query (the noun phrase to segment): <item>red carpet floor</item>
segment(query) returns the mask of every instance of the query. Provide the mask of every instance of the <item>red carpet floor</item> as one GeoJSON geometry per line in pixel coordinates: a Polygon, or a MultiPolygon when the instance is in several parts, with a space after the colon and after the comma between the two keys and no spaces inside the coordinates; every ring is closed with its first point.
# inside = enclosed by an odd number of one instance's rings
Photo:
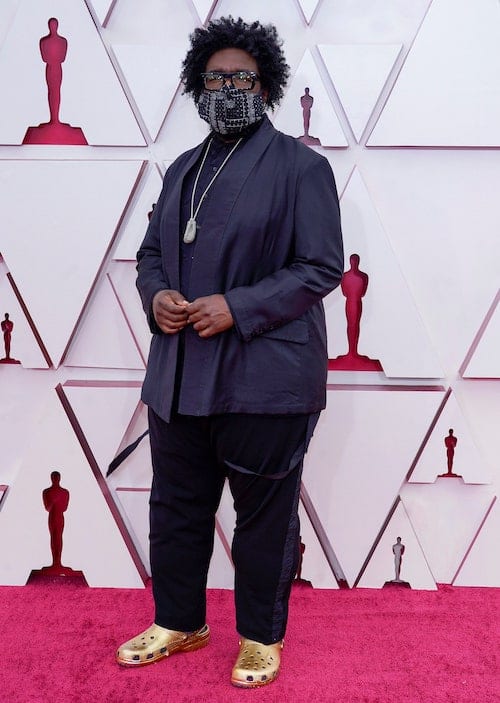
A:
{"type": "Polygon", "coordinates": [[[213,633],[210,646],[192,653],[178,654],[150,666],[132,670],[117,666],[114,661],[115,646],[150,624],[152,609],[151,591],[92,589],[72,583],[48,582],[19,587],[0,587],[0,611],[2,615],[0,670],[0,700],[4,703],[223,703],[237,701],[267,702],[412,703],[499,703],[500,685],[498,664],[500,621],[500,589],[441,587],[436,593],[400,589],[327,591],[296,587],[292,595],[290,620],[282,662],[282,670],[277,680],[265,688],[248,690],[236,689],[229,684],[230,670],[237,652],[232,592],[215,590],[208,593],[208,620],[213,633]]]}

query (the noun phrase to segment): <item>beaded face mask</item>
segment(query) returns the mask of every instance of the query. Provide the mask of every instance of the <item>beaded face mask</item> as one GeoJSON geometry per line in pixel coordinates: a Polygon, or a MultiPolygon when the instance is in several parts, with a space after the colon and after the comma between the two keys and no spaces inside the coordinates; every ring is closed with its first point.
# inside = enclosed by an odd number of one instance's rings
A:
{"type": "Polygon", "coordinates": [[[228,86],[224,86],[221,90],[206,90],[202,92],[198,104],[198,111],[201,118],[207,122],[216,133],[224,135],[236,134],[260,120],[264,114],[265,106],[262,95],[228,86]]]}

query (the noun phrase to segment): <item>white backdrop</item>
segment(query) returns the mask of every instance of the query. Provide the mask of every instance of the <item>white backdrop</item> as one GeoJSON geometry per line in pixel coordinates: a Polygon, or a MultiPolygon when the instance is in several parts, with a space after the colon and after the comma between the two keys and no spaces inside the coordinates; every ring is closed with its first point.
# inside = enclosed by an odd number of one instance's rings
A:
{"type": "MultiPolygon", "coordinates": [[[[498,555],[500,460],[496,444],[500,419],[500,210],[497,203],[500,178],[500,2],[491,0],[255,0],[250,4],[236,0],[2,0],[0,10],[0,322],[7,312],[13,325],[10,356],[21,363],[0,363],[0,584],[25,584],[32,570],[51,564],[49,533],[41,495],[55,469],[70,494],[63,536],[63,564],[83,572],[90,586],[142,587],[149,570],[147,550],[147,506],[151,471],[147,438],[109,480],[104,478],[110,460],[146,429],[146,414],[139,397],[150,338],[135,287],[135,256],[167,166],[180,152],[204,139],[206,127],[180,89],[178,75],[191,31],[209,18],[230,14],[277,24],[292,74],[282,105],[271,117],[276,127],[297,137],[305,133],[300,100],[307,86],[314,99],[309,130],[332,165],[341,198],[347,269],[350,255],[356,253],[370,281],[364,300],[358,352],[381,362],[383,371],[329,371],[327,410],[323,413],[306,460],[300,511],[304,549],[301,576],[317,587],[380,587],[395,576],[392,546],[400,535],[406,548],[400,577],[414,588],[436,588],[436,584],[500,586],[498,555]],[[82,129],[89,146],[22,143],[27,130],[49,120],[45,69],[38,44],[53,16],[68,43],[61,88],[60,121],[82,129]],[[445,437],[451,427],[458,440],[452,469],[462,478],[437,477],[447,472],[445,437]]],[[[225,492],[218,516],[216,545],[208,582],[211,587],[232,587],[230,544],[234,520],[230,495],[225,492]]],[[[339,289],[326,299],[330,358],[347,353],[345,300],[339,289]]]]}

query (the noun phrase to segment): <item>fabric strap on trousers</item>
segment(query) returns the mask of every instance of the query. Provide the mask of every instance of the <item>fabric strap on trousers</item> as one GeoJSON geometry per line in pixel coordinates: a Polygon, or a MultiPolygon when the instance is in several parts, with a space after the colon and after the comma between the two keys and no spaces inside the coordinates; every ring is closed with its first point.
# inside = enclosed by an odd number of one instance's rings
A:
{"type": "Polygon", "coordinates": [[[110,463],[107,470],[106,477],[110,476],[123,462],[137,447],[144,437],[149,434],[149,429],[142,434],[133,442],[122,450],[110,463]]]}

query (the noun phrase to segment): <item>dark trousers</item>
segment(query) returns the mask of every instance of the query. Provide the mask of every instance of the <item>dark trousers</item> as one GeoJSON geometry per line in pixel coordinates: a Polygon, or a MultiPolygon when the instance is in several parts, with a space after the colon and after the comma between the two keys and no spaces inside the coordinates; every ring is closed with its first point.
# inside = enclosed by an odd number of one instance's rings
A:
{"type": "Polygon", "coordinates": [[[175,630],[192,631],[206,623],[206,581],[214,540],[215,517],[226,476],[234,499],[236,523],[232,547],[235,576],[236,627],[240,635],[268,644],[283,639],[286,626],[291,585],[297,569],[299,554],[299,532],[298,505],[303,456],[317,417],[305,415],[273,416],[232,414],[207,417],[175,416],[167,424],[150,409],[149,420],[153,467],[153,480],[150,504],[150,551],[156,624],[175,630]]]}

